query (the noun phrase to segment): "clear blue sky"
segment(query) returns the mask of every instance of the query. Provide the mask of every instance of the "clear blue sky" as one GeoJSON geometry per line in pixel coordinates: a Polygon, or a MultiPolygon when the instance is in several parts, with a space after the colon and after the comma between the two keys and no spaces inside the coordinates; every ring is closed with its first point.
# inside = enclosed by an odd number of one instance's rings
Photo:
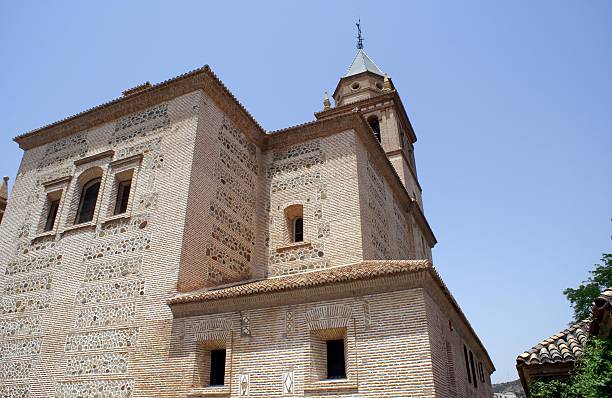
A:
{"type": "Polygon", "coordinates": [[[564,327],[572,316],[561,290],[582,280],[603,251],[611,252],[612,183],[612,2],[606,1],[454,1],[342,2],[330,1],[286,2],[225,2],[148,1],[60,2],[2,1],[0,7],[0,172],[14,177],[22,154],[12,137],[117,97],[121,91],[148,80],[155,83],[208,63],[266,130],[274,130],[313,119],[313,112],[322,109],[322,91],[332,91],[355,53],[355,20],[361,16],[367,53],[394,79],[417,134],[416,154],[426,213],[439,242],[434,251],[434,262],[491,354],[497,369],[493,381],[515,380],[514,356],[564,327]]]}

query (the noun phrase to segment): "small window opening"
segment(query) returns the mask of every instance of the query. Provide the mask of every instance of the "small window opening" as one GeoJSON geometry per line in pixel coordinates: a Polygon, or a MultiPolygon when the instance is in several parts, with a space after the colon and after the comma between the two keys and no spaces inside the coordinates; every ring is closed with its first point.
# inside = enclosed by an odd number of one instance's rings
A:
{"type": "Polygon", "coordinates": [[[290,243],[304,242],[304,230],[303,209],[303,205],[299,204],[295,204],[289,206],[285,208],[284,213],[285,213],[288,236],[290,243]]]}
{"type": "Polygon", "coordinates": [[[77,215],[75,222],[77,224],[88,222],[93,220],[94,213],[96,205],[101,182],[101,178],[96,178],[91,180],[84,185],[81,193],[77,215]]]}
{"type": "Polygon", "coordinates": [[[210,386],[223,386],[224,384],[225,365],[226,355],[226,349],[222,349],[218,350],[210,350],[210,386]]]}
{"type": "Polygon", "coordinates": [[[381,136],[379,119],[375,116],[370,116],[372,117],[368,118],[368,123],[374,132],[374,134],[376,138],[379,143],[381,142],[381,136]]]}
{"type": "Polygon", "coordinates": [[[297,217],[294,219],[293,226],[293,242],[302,242],[303,240],[303,218],[301,217],[297,217]]]}
{"type": "Polygon", "coordinates": [[[114,215],[125,213],[127,210],[131,187],[131,180],[121,181],[118,184],[117,195],[115,204],[114,215]]]}
{"type": "Polygon", "coordinates": [[[58,211],[60,202],[60,198],[54,199],[49,198],[47,215],[43,231],[47,232],[52,230],[54,226],[58,211]]]}
{"type": "Polygon", "coordinates": [[[466,370],[467,371],[468,383],[472,384],[472,380],[470,370],[468,355],[466,346],[464,344],[464,355],[466,370]]]}
{"type": "Polygon", "coordinates": [[[326,341],[327,351],[327,379],[335,379],[346,378],[345,354],[344,343],[344,339],[340,339],[338,340],[330,340],[326,341]]]}
{"type": "Polygon", "coordinates": [[[469,354],[470,366],[471,368],[472,378],[475,387],[478,387],[478,383],[476,375],[475,366],[474,361],[473,354],[470,350],[469,354]]]}

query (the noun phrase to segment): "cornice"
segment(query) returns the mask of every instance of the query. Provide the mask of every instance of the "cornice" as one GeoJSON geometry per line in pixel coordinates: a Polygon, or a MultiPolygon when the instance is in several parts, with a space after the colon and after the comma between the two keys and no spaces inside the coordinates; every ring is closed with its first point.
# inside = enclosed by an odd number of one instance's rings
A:
{"type": "Polygon", "coordinates": [[[375,97],[368,98],[348,104],[322,111],[316,112],[314,114],[317,119],[321,119],[349,112],[353,112],[355,108],[365,108],[375,104],[386,100],[390,100],[398,104],[398,108],[401,114],[400,123],[408,123],[405,127],[410,141],[414,144],[417,140],[417,138],[401,99],[397,90],[393,89],[393,90],[381,94],[375,97]]]}
{"type": "Polygon", "coordinates": [[[14,139],[22,149],[27,150],[88,129],[116,120],[120,118],[197,90],[204,90],[212,99],[226,114],[253,142],[261,144],[265,135],[265,131],[212,71],[209,66],[205,66],[149,87],[142,88],[141,91],[116,99],[16,137],[14,139]]]}
{"type": "Polygon", "coordinates": [[[493,364],[486,350],[462,310],[435,268],[429,260],[367,260],[361,262],[322,270],[276,278],[246,281],[230,285],[178,294],[167,301],[175,318],[181,318],[218,313],[322,301],[326,300],[418,288],[428,291],[433,287],[453,309],[464,324],[466,329],[480,348],[493,369],[493,364]]]}

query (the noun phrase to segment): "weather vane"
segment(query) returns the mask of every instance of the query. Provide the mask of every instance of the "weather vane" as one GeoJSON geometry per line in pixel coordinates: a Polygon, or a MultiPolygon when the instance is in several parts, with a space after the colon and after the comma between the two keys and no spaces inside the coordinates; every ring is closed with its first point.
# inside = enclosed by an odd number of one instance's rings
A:
{"type": "Polygon", "coordinates": [[[360,23],[360,18],[356,24],[358,32],[357,39],[358,39],[357,44],[357,49],[363,49],[363,40],[360,23]]]}

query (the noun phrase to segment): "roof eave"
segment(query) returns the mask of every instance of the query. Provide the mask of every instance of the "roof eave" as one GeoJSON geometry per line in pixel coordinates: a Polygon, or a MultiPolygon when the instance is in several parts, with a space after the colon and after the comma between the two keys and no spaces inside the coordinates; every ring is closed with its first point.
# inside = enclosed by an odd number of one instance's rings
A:
{"type": "Polygon", "coordinates": [[[121,97],[115,99],[50,124],[15,137],[14,139],[24,151],[47,143],[108,122],[188,93],[202,89],[212,96],[217,104],[222,101],[221,97],[225,97],[231,103],[229,111],[235,119],[240,119],[239,124],[250,127],[246,131],[255,142],[261,142],[265,134],[264,130],[253,117],[213,72],[208,65],[202,67],[178,76],[141,90],[137,93],[121,97]]]}

